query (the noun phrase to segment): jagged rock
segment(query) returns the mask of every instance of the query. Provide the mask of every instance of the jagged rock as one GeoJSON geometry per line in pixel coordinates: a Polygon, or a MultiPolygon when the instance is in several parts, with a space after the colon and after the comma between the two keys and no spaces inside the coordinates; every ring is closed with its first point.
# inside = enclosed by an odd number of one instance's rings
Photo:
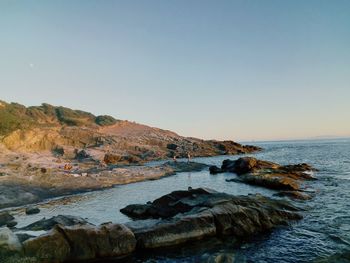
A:
{"type": "Polygon", "coordinates": [[[117,224],[108,223],[97,227],[89,225],[77,225],[68,227],[59,225],[55,226],[49,233],[38,237],[26,240],[23,244],[25,254],[28,256],[33,256],[41,260],[46,260],[58,262],[84,260],[88,260],[100,258],[104,258],[117,257],[128,254],[134,251],[136,244],[136,240],[134,234],[126,226],[117,224]]]}
{"type": "Polygon", "coordinates": [[[40,209],[36,207],[28,207],[25,209],[25,213],[28,215],[36,214],[40,213],[40,209]]]}
{"type": "Polygon", "coordinates": [[[227,172],[231,172],[235,173],[239,175],[251,172],[254,170],[263,169],[273,169],[278,167],[279,165],[274,163],[260,160],[256,159],[252,157],[244,157],[238,159],[234,161],[228,159],[223,161],[221,169],[227,172]]]}
{"type": "Polygon", "coordinates": [[[14,220],[14,217],[13,216],[8,213],[10,212],[1,212],[0,215],[0,227],[6,225],[13,220],[14,220]]]}
{"type": "Polygon", "coordinates": [[[21,228],[23,230],[39,231],[40,230],[49,230],[53,228],[55,226],[59,224],[64,226],[83,225],[87,224],[89,223],[85,220],[79,217],[67,215],[59,215],[53,217],[49,219],[44,218],[25,227],[21,228]]]}
{"type": "Polygon", "coordinates": [[[224,160],[221,168],[223,171],[236,173],[240,177],[228,180],[229,181],[243,182],[254,185],[262,186],[268,188],[280,190],[288,190],[295,191],[300,189],[300,183],[304,180],[310,180],[315,179],[309,172],[317,170],[307,164],[288,165],[284,166],[271,162],[259,160],[251,157],[244,157],[233,161],[231,160],[224,160]]]}

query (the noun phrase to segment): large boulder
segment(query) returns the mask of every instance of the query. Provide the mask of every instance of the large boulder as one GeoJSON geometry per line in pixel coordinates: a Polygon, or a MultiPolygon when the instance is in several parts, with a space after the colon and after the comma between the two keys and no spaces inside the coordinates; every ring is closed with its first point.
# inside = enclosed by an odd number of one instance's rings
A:
{"type": "Polygon", "coordinates": [[[252,157],[243,157],[236,160],[230,160],[228,159],[223,161],[221,169],[226,172],[231,172],[235,173],[239,175],[248,173],[258,169],[273,169],[278,167],[279,165],[274,163],[260,160],[257,159],[252,157]]]}
{"type": "Polygon", "coordinates": [[[31,256],[36,258],[41,261],[45,262],[63,262],[70,258],[69,257],[71,250],[70,244],[66,239],[62,233],[59,228],[56,227],[47,233],[47,234],[29,239],[23,242],[23,249],[26,256],[31,256]]]}
{"type": "Polygon", "coordinates": [[[0,227],[6,225],[10,222],[14,220],[14,217],[10,214],[8,213],[10,212],[4,212],[0,213],[0,227]]]}
{"type": "Polygon", "coordinates": [[[136,239],[130,229],[123,225],[109,223],[96,227],[89,225],[64,226],[58,225],[47,234],[27,240],[23,243],[24,251],[27,256],[33,256],[41,260],[59,262],[83,260],[89,260],[103,258],[117,257],[129,254],[134,251],[136,244],[136,239]]]}

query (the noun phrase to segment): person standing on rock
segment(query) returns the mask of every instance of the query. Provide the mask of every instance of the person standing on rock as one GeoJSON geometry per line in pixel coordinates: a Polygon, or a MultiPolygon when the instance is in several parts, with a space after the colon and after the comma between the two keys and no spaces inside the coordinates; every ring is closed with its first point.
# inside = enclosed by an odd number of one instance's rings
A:
{"type": "Polygon", "coordinates": [[[189,152],[187,154],[188,160],[188,164],[191,160],[191,156],[189,152]]]}
{"type": "Polygon", "coordinates": [[[175,154],[174,153],[173,160],[176,164],[177,160],[176,158],[177,158],[175,154]]]}

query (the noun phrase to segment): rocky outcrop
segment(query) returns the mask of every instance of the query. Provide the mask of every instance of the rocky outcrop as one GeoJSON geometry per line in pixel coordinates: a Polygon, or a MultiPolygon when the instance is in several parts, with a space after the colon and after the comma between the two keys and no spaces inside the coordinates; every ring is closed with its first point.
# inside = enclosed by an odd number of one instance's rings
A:
{"type": "Polygon", "coordinates": [[[272,189],[292,191],[300,190],[300,185],[302,181],[315,179],[310,172],[317,170],[307,164],[286,165],[284,166],[271,162],[256,159],[252,157],[244,157],[236,160],[224,160],[220,169],[214,166],[209,169],[213,174],[221,172],[229,172],[236,173],[239,177],[228,181],[236,181],[261,186],[272,189]]]}
{"type": "Polygon", "coordinates": [[[229,235],[239,239],[248,237],[263,232],[268,231],[277,226],[287,224],[289,220],[296,220],[301,219],[301,215],[297,213],[298,209],[288,203],[281,200],[273,200],[259,195],[251,196],[234,196],[223,193],[219,193],[209,189],[198,188],[185,191],[176,191],[155,200],[151,203],[140,205],[130,205],[122,209],[121,212],[135,219],[162,219],[160,220],[152,220],[145,224],[144,220],[132,222],[129,226],[134,233],[137,240],[137,247],[144,248],[156,248],[181,244],[190,241],[201,239],[210,236],[225,236],[229,235]]]}
{"type": "Polygon", "coordinates": [[[134,251],[136,243],[136,240],[133,233],[125,225],[107,223],[97,227],[89,225],[77,225],[68,227],[59,225],[55,226],[49,233],[36,238],[28,239],[23,243],[23,247],[25,255],[34,257],[43,262],[52,261],[59,262],[85,260],[89,260],[93,259],[119,257],[130,253],[134,251]]]}

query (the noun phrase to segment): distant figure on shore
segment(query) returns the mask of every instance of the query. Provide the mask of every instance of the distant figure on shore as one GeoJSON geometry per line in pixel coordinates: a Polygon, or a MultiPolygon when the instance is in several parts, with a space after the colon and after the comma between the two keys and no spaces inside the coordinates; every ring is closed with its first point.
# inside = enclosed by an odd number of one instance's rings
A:
{"type": "Polygon", "coordinates": [[[176,164],[177,160],[176,157],[177,159],[176,155],[173,156],[173,160],[176,164]]]}
{"type": "Polygon", "coordinates": [[[64,165],[64,170],[68,171],[72,169],[72,165],[67,163],[67,164],[64,165]]]}
{"type": "Polygon", "coordinates": [[[188,163],[191,161],[191,157],[190,153],[187,153],[188,163]]]}

